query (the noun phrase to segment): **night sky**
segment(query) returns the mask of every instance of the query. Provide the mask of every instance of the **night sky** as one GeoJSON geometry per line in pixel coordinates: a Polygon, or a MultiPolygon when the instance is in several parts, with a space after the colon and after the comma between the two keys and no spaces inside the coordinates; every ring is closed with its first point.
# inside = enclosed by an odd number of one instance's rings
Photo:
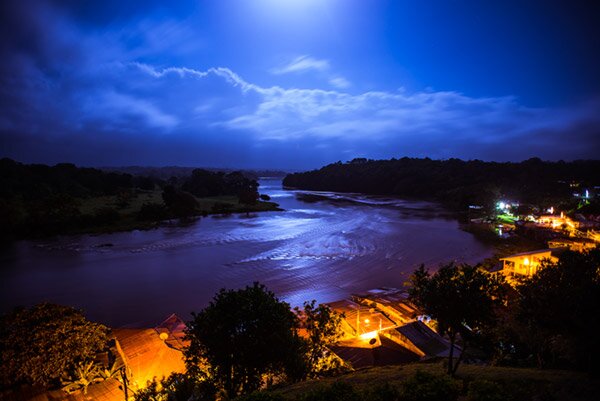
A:
{"type": "Polygon", "coordinates": [[[0,7],[0,155],[24,162],[71,162],[85,166],[168,165],[255,168],[305,169],[354,158],[428,157],[518,161],[536,156],[547,160],[593,158],[600,156],[600,8],[595,1],[460,0],[175,0],[2,0],[0,7]]]}

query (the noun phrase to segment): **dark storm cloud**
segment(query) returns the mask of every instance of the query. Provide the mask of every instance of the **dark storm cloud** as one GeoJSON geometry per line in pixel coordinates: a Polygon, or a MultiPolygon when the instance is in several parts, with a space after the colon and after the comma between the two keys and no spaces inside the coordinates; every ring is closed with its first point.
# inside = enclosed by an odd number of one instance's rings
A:
{"type": "MultiPolygon", "coordinates": [[[[193,51],[195,28],[178,20],[189,8],[189,2],[166,14],[155,13],[162,8],[159,2],[145,2],[7,1],[0,5],[0,135],[2,155],[25,161],[54,163],[66,160],[86,165],[137,164],[168,164],[304,168],[360,156],[375,158],[405,156],[454,157],[502,160],[518,160],[536,156],[555,159],[594,158],[599,154],[600,123],[598,101],[583,102],[568,108],[535,108],[524,106],[514,97],[473,97],[454,91],[343,91],[352,84],[344,78],[344,85],[333,85],[334,89],[303,89],[256,83],[237,74],[234,70],[205,62],[205,69],[172,64],[173,55],[193,51]]],[[[306,55],[302,57],[307,71],[324,72],[315,66],[326,66],[328,76],[336,76],[329,62],[306,55]]]]}

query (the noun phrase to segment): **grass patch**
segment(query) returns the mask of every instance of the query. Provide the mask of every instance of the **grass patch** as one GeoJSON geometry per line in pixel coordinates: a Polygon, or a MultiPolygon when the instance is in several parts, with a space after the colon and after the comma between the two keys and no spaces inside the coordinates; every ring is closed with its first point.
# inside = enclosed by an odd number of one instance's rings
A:
{"type": "MultiPolygon", "coordinates": [[[[82,215],[93,216],[108,209],[115,214],[116,218],[108,221],[95,221],[80,227],[70,229],[66,232],[60,234],[104,233],[137,230],[151,229],[161,226],[161,221],[140,220],[138,216],[143,205],[148,204],[164,205],[162,197],[162,191],[158,190],[152,191],[138,191],[127,196],[122,195],[93,197],[78,200],[78,208],[82,215]]],[[[216,197],[196,198],[198,205],[196,217],[217,214],[251,213],[282,210],[277,203],[260,201],[253,205],[240,204],[236,196],[220,196],[216,197]]],[[[167,216],[164,220],[174,219],[174,216],[167,216]]]]}
{"type": "MultiPolygon", "coordinates": [[[[456,379],[462,383],[462,397],[466,397],[467,390],[472,382],[483,380],[497,384],[507,396],[506,400],[519,399],[581,400],[590,400],[595,399],[596,393],[600,386],[600,380],[591,378],[587,374],[579,372],[559,370],[541,370],[537,369],[470,365],[465,364],[459,368],[456,379]]],[[[418,371],[436,375],[442,375],[446,373],[443,364],[414,363],[406,365],[366,368],[335,377],[306,381],[273,390],[274,393],[282,395],[286,400],[293,400],[317,387],[331,385],[337,382],[350,384],[359,391],[367,391],[372,388],[386,384],[400,387],[402,383],[413,378],[418,371]]]]}
{"type": "Polygon", "coordinates": [[[235,196],[217,196],[219,197],[196,198],[200,206],[200,210],[209,214],[214,214],[213,209],[216,204],[227,204],[231,208],[228,212],[235,213],[255,212],[268,211],[275,211],[282,210],[277,203],[271,202],[259,201],[253,205],[245,205],[238,202],[238,198],[235,196]]]}
{"type": "Polygon", "coordinates": [[[119,214],[124,215],[138,213],[143,204],[148,203],[163,203],[162,195],[162,191],[139,191],[127,198],[127,202],[124,206],[120,204],[120,200],[118,196],[104,196],[81,199],[81,203],[79,208],[82,214],[92,214],[97,210],[106,207],[114,208],[118,210],[119,214]]]}

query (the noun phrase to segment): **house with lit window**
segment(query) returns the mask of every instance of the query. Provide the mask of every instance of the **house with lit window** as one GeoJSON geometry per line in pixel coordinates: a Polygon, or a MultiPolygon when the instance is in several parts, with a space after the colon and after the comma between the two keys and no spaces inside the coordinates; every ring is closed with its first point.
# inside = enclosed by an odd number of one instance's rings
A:
{"type": "Polygon", "coordinates": [[[508,279],[526,278],[534,276],[541,267],[543,261],[547,260],[551,262],[555,262],[559,259],[552,255],[553,249],[543,249],[515,254],[499,259],[502,263],[502,274],[508,279]]]}
{"type": "Polygon", "coordinates": [[[594,240],[585,238],[571,239],[560,238],[548,241],[548,248],[557,248],[568,249],[572,251],[581,252],[586,252],[596,248],[597,244],[594,240]]]}
{"type": "Polygon", "coordinates": [[[538,217],[536,223],[540,226],[554,229],[555,230],[572,230],[578,228],[578,222],[568,217],[562,213],[559,215],[542,215],[538,217]]]}

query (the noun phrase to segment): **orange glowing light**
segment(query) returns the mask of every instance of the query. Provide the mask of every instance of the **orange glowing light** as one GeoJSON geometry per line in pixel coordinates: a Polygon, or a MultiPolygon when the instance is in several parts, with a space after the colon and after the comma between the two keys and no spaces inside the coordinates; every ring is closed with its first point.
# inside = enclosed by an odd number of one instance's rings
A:
{"type": "Polygon", "coordinates": [[[373,332],[364,333],[359,336],[360,339],[364,341],[370,341],[373,339],[375,339],[376,341],[377,335],[377,331],[371,331],[373,332]]]}

